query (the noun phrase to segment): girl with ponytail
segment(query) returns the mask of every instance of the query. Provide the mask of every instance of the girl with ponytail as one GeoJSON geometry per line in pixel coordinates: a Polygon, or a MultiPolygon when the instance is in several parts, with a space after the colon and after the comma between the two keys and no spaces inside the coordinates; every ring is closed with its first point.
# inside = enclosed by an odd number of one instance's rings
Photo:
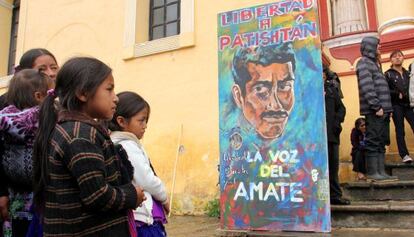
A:
{"type": "Polygon", "coordinates": [[[36,205],[42,215],[44,236],[133,236],[137,234],[129,225],[127,210],[135,209],[145,199],[142,189],[134,186],[130,183],[123,183],[120,169],[121,164],[107,130],[97,120],[111,120],[116,108],[118,99],[114,92],[114,81],[111,68],[95,58],[79,57],[68,60],[61,68],[57,76],[55,91],[47,96],[40,110],[39,132],[36,138],[34,146],[34,196],[36,205]]]}

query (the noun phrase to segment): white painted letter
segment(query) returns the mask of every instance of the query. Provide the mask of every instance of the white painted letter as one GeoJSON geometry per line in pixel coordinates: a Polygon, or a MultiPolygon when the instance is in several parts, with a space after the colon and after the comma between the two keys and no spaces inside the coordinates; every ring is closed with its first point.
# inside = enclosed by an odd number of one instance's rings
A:
{"type": "Polygon", "coordinates": [[[237,200],[239,196],[243,197],[248,201],[249,199],[246,189],[243,182],[240,182],[236,192],[236,195],[234,196],[234,200],[237,200]]]}

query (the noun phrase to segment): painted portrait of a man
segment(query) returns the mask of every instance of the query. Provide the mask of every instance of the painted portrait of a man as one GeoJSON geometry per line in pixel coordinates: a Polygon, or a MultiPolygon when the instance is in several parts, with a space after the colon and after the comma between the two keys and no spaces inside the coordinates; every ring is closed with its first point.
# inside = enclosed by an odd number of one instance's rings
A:
{"type": "Polygon", "coordinates": [[[232,88],[232,93],[234,101],[241,110],[245,119],[255,130],[260,137],[264,140],[272,140],[280,137],[283,133],[295,100],[294,89],[295,73],[295,57],[290,44],[284,44],[282,45],[274,45],[244,48],[239,49],[235,54],[233,59],[232,68],[233,77],[235,82],[232,88]]]}

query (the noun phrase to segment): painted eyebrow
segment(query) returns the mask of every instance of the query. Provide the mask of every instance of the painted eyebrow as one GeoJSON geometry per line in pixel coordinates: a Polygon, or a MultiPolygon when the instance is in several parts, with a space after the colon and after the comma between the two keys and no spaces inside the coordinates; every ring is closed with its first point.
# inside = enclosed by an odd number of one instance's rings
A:
{"type": "Polygon", "coordinates": [[[272,88],[273,84],[269,81],[256,81],[253,85],[253,86],[260,85],[261,85],[268,88],[272,88]]]}
{"type": "Polygon", "coordinates": [[[294,76],[293,78],[289,72],[286,77],[282,80],[279,80],[279,82],[285,82],[294,80],[294,76]]]}

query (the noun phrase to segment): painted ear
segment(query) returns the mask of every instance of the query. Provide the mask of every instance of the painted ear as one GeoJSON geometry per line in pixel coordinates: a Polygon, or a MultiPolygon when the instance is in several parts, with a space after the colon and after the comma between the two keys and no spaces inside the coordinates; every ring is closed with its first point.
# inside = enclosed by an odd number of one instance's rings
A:
{"type": "Polygon", "coordinates": [[[236,84],[234,84],[232,88],[232,92],[234,100],[236,104],[239,108],[242,108],[243,100],[243,99],[240,87],[236,84]]]}

